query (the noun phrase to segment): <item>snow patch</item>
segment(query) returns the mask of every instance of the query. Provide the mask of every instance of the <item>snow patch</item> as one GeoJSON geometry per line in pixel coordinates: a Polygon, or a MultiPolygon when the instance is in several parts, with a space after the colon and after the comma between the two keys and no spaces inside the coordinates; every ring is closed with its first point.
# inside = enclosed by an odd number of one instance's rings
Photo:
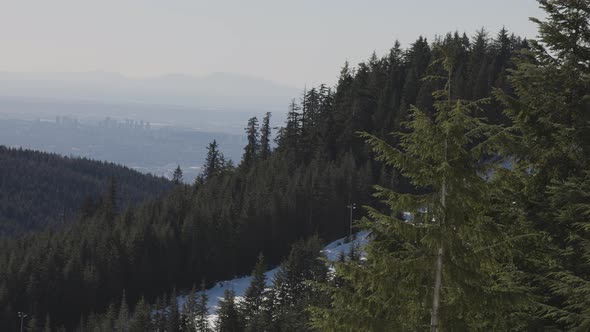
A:
{"type": "MultiPolygon", "coordinates": [[[[242,300],[246,290],[251,282],[252,276],[243,276],[229,280],[217,282],[214,286],[206,290],[206,294],[208,298],[208,313],[209,311],[208,321],[213,327],[217,318],[216,311],[218,310],[220,301],[223,297],[225,290],[230,289],[234,291],[236,296],[236,303],[242,300]]],[[[334,241],[325,246],[322,251],[328,260],[332,261],[336,261],[342,253],[347,254],[353,245],[359,244],[361,248],[369,241],[369,231],[362,231],[353,235],[352,242],[345,237],[334,241]]],[[[271,288],[275,274],[279,271],[279,266],[265,272],[266,280],[266,286],[271,288]]],[[[188,295],[182,295],[177,297],[179,309],[180,311],[187,300],[188,295]]]]}

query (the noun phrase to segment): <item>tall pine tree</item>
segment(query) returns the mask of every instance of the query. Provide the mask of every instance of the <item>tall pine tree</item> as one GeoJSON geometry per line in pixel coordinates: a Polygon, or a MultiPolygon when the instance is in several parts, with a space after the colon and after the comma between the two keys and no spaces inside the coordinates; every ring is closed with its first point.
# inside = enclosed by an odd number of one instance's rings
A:
{"type": "Polygon", "coordinates": [[[172,181],[177,185],[182,183],[183,181],[183,173],[181,167],[180,169],[180,165],[178,165],[176,169],[175,169],[172,177],[172,181]]]}
{"type": "Polygon", "coordinates": [[[218,144],[215,139],[207,146],[207,154],[205,162],[201,176],[202,175],[203,179],[208,179],[215,176],[219,175],[225,169],[226,163],[223,154],[219,151],[218,144]]]}
{"type": "Polygon", "coordinates": [[[507,107],[505,114],[514,122],[510,130],[513,144],[507,144],[504,155],[513,161],[513,169],[507,174],[515,179],[509,189],[518,199],[513,202],[521,212],[522,218],[538,231],[546,235],[547,240],[535,250],[546,254],[541,262],[528,255],[520,262],[540,300],[539,328],[554,328],[576,331],[586,331],[590,329],[590,199],[589,175],[590,171],[590,2],[582,0],[540,0],[540,4],[547,14],[545,20],[533,19],[538,25],[540,40],[531,42],[532,49],[522,54],[510,78],[516,97],[497,91],[496,95],[507,107]]]}
{"type": "Polygon", "coordinates": [[[232,289],[227,289],[224,293],[224,295],[219,304],[219,308],[217,312],[218,318],[217,317],[216,327],[217,331],[222,332],[239,332],[244,330],[243,326],[243,322],[241,318],[240,313],[236,305],[235,300],[235,293],[232,289]]]}
{"type": "Polygon", "coordinates": [[[242,160],[242,167],[247,168],[251,167],[257,158],[259,152],[260,146],[260,138],[258,120],[256,117],[251,117],[248,121],[247,127],[244,129],[246,130],[247,144],[244,149],[244,154],[242,160]]]}
{"type": "Polygon", "coordinates": [[[347,287],[330,288],[333,308],[314,310],[314,325],[319,328],[332,331],[372,330],[377,331],[404,331],[509,330],[509,323],[504,319],[512,309],[512,295],[517,292],[510,270],[510,256],[506,244],[510,237],[491,216],[491,184],[484,177],[491,165],[482,161],[493,145],[490,137],[499,131],[497,127],[486,124],[478,115],[481,103],[452,98],[453,59],[446,49],[439,49],[441,69],[447,73],[445,89],[435,93],[435,113],[412,107],[406,133],[400,134],[400,145],[399,149],[372,135],[364,134],[380,160],[400,171],[422,194],[401,193],[377,185],[376,195],[388,209],[382,211],[368,206],[369,219],[364,222],[372,230],[372,240],[367,247],[367,261],[338,263],[337,274],[347,287]],[[398,218],[402,212],[412,212],[412,220],[398,218]]]}
{"type": "Polygon", "coordinates": [[[260,130],[260,159],[265,160],[270,157],[271,149],[270,143],[271,133],[270,121],[271,113],[267,112],[264,117],[262,122],[262,126],[260,130]]]}
{"type": "Polygon", "coordinates": [[[201,287],[196,307],[195,316],[196,314],[195,321],[195,327],[197,331],[202,332],[206,332],[210,331],[209,323],[208,318],[209,314],[208,307],[208,297],[206,291],[205,283],[204,280],[201,284],[201,287]]]}
{"type": "Polygon", "coordinates": [[[248,331],[256,331],[261,329],[255,325],[260,322],[258,321],[263,305],[264,297],[264,293],[266,286],[266,278],[264,274],[266,267],[263,254],[259,254],[257,263],[251,275],[252,280],[245,292],[243,301],[239,305],[241,313],[248,331]]]}

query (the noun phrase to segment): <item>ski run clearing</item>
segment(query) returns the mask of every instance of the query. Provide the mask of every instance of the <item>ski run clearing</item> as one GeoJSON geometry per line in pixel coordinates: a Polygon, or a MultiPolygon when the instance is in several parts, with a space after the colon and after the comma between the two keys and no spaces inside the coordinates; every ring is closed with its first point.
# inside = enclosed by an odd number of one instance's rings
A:
{"type": "MultiPolygon", "coordinates": [[[[236,295],[236,301],[239,302],[243,297],[247,288],[250,285],[252,277],[250,275],[229,280],[217,282],[216,285],[206,291],[208,298],[209,321],[210,325],[214,325],[217,318],[216,312],[218,308],[219,301],[223,298],[225,289],[233,289],[236,295]]],[[[342,253],[347,254],[350,250],[353,244],[360,244],[361,249],[367,243],[369,234],[366,230],[355,234],[353,241],[346,242],[346,238],[342,238],[334,241],[324,247],[322,251],[323,255],[330,261],[336,261],[342,253]]],[[[267,287],[271,288],[275,275],[279,269],[279,266],[265,272],[267,287]]],[[[182,295],[177,297],[179,309],[180,311],[186,301],[187,295],[182,295]]]]}

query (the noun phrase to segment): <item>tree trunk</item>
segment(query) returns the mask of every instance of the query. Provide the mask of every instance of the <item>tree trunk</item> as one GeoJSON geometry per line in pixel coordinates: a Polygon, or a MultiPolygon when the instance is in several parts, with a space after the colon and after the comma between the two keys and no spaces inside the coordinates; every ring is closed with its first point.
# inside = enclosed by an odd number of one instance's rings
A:
{"type": "Polygon", "coordinates": [[[431,316],[431,332],[439,332],[439,319],[440,297],[440,292],[442,284],[442,275],[443,253],[443,247],[441,246],[438,251],[438,254],[436,262],[435,281],[433,295],[432,311],[431,316]]]}
{"type": "MultiPolygon", "coordinates": [[[[447,187],[446,176],[444,173],[443,176],[441,190],[441,200],[442,214],[439,220],[439,230],[441,231],[440,238],[441,243],[438,249],[438,253],[435,268],[435,281],[433,291],[433,298],[431,316],[431,332],[439,332],[439,324],[440,298],[440,294],[442,286],[442,277],[443,261],[444,247],[442,243],[442,228],[446,221],[446,205],[447,187]]],[[[447,94],[448,92],[448,107],[451,107],[452,103],[451,92],[451,74],[452,70],[448,68],[447,94]]],[[[445,162],[448,162],[447,158],[448,154],[448,133],[445,133],[443,157],[445,162]]]]}

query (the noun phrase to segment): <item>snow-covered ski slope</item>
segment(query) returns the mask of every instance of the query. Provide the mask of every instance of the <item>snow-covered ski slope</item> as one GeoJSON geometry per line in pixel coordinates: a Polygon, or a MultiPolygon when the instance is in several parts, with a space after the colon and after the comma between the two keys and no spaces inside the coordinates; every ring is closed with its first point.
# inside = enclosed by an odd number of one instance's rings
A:
{"type": "MultiPolygon", "coordinates": [[[[209,319],[211,323],[215,320],[219,302],[223,297],[225,289],[233,289],[236,295],[236,300],[240,301],[251,282],[251,276],[244,276],[230,280],[217,282],[216,285],[206,291],[208,297],[209,319]]],[[[345,238],[338,239],[325,246],[322,252],[328,260],[333,261],[337,260],[341,253],[347,254],[350,250],[353,244],[360,244],[361,248],[367,243],[369,234],[366,230],[355,234],[353,241],[345,242],[345,238]]],[[[275,267],[265,273],[267,287],[271,287],[275,275],[279,268],[275,267]]],[[[186,300],[187,295],[182,295],[177,298],[179,307],[180,311],[186,300]]]]}

